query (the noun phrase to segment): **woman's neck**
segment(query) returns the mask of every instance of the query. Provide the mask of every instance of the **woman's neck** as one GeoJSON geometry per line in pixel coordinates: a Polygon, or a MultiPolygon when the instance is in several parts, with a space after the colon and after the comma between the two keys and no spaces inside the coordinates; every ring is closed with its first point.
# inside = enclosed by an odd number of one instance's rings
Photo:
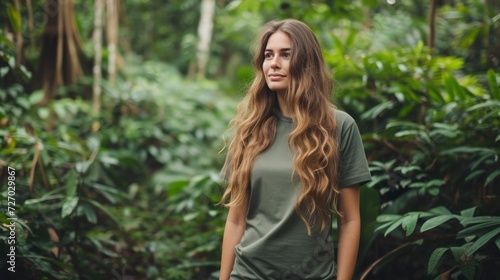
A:
{"type": "Polygon", "coordinates": [[[288,106],[287,105],[285,100],[285,96],[283,96],[287,93],[282,92],[278,92],[276,93],[277,97],[278,105],[280,111],[283,116],[291,118],[293,115],[293,109],[288,106]]]}

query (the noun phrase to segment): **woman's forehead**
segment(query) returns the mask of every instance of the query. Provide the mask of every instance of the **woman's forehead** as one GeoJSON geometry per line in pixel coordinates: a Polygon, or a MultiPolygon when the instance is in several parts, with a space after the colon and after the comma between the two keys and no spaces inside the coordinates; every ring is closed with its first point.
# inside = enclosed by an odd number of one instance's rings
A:
{"type": "Polygon", "coordinates": [[[270,36],[267,42],[265,49],[274,51],[286,49],[291,49],[291,41],[289,35],[281,31],[277,31],[270,36]]]}

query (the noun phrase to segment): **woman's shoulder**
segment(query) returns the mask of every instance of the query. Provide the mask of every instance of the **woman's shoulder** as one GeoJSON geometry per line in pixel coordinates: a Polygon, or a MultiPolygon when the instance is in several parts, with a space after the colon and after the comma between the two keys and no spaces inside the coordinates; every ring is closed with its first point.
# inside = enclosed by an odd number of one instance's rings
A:
{"type": "Polygon", "coordinates": [[[337,127],[348,127],[356,123],[354,119],[347,113],[336,108],[332,110],[334,110],[337,127]]]}

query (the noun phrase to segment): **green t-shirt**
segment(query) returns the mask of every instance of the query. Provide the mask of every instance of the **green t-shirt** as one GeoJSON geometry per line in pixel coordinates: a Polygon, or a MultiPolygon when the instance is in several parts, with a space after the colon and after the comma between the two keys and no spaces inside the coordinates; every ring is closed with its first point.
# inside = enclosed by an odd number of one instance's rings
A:
{"type": "MultiPolygon", "coordinates": [[[[259,279],[334,279],[336,274],[331,227],[326,230],[308,236],[306,226],[295,211],[295,205],[297,197],[301,189],[300,183],[292,184],[293,156],[288,144],[288,135],[293,129],[292,120],[282,115],[276,108],[273,113],[278,117],[276,137],[272,145],[256,159],[251,174],[249,205],[246,220],[246,229],[239,244],[235,248],[236,257],[230,279],[259,279]]],[[[337,127],[340,131],[340,188],[363,183],[371,179],[363,146],[358,128],[354,120],[346,112],[336,111],[336,117],[337,127]]]]}

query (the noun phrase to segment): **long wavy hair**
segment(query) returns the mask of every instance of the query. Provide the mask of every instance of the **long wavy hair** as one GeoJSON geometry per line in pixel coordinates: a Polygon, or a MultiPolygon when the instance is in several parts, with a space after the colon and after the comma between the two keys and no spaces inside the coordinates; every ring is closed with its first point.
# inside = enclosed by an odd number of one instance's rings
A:
{"type": "Polygon", "coordinates": [[[293,177],[298,174],[302,188],[295,205],[296,212],[305,224],[309,235],[316,229],[324,230],[327,226],[331,226],[332,212],[337,212],[339,158],[338,147],[339,138],[337,134],[334,107],[331,102],[333,82],[326,67],[317,38],[307,25],[297,20],[289,19],[280,21],[271,21],[264,26],[258,39],[254,53],[255,77],[244,98],[238,106],[235,118],[231,121],[228,131],[232,132],[232,137],[226,146],[227,150],[226,160],[222,172],[226,187],[220,203],[228,207],[240,205],[244,199],[248,199],[251,170],[257,156],[266,150],[273,143],[276,134],[277,118],[272,111],[276,104],[276,93],[270,90],[266,83],[263,65],[265,48],[271,35],[278,31],[286,33],[291,39],[291,56],[289,69],[290,81],[284,100],[292,111],[293,130],[288,137],[288,143],[295,148],[293,177]]]}

